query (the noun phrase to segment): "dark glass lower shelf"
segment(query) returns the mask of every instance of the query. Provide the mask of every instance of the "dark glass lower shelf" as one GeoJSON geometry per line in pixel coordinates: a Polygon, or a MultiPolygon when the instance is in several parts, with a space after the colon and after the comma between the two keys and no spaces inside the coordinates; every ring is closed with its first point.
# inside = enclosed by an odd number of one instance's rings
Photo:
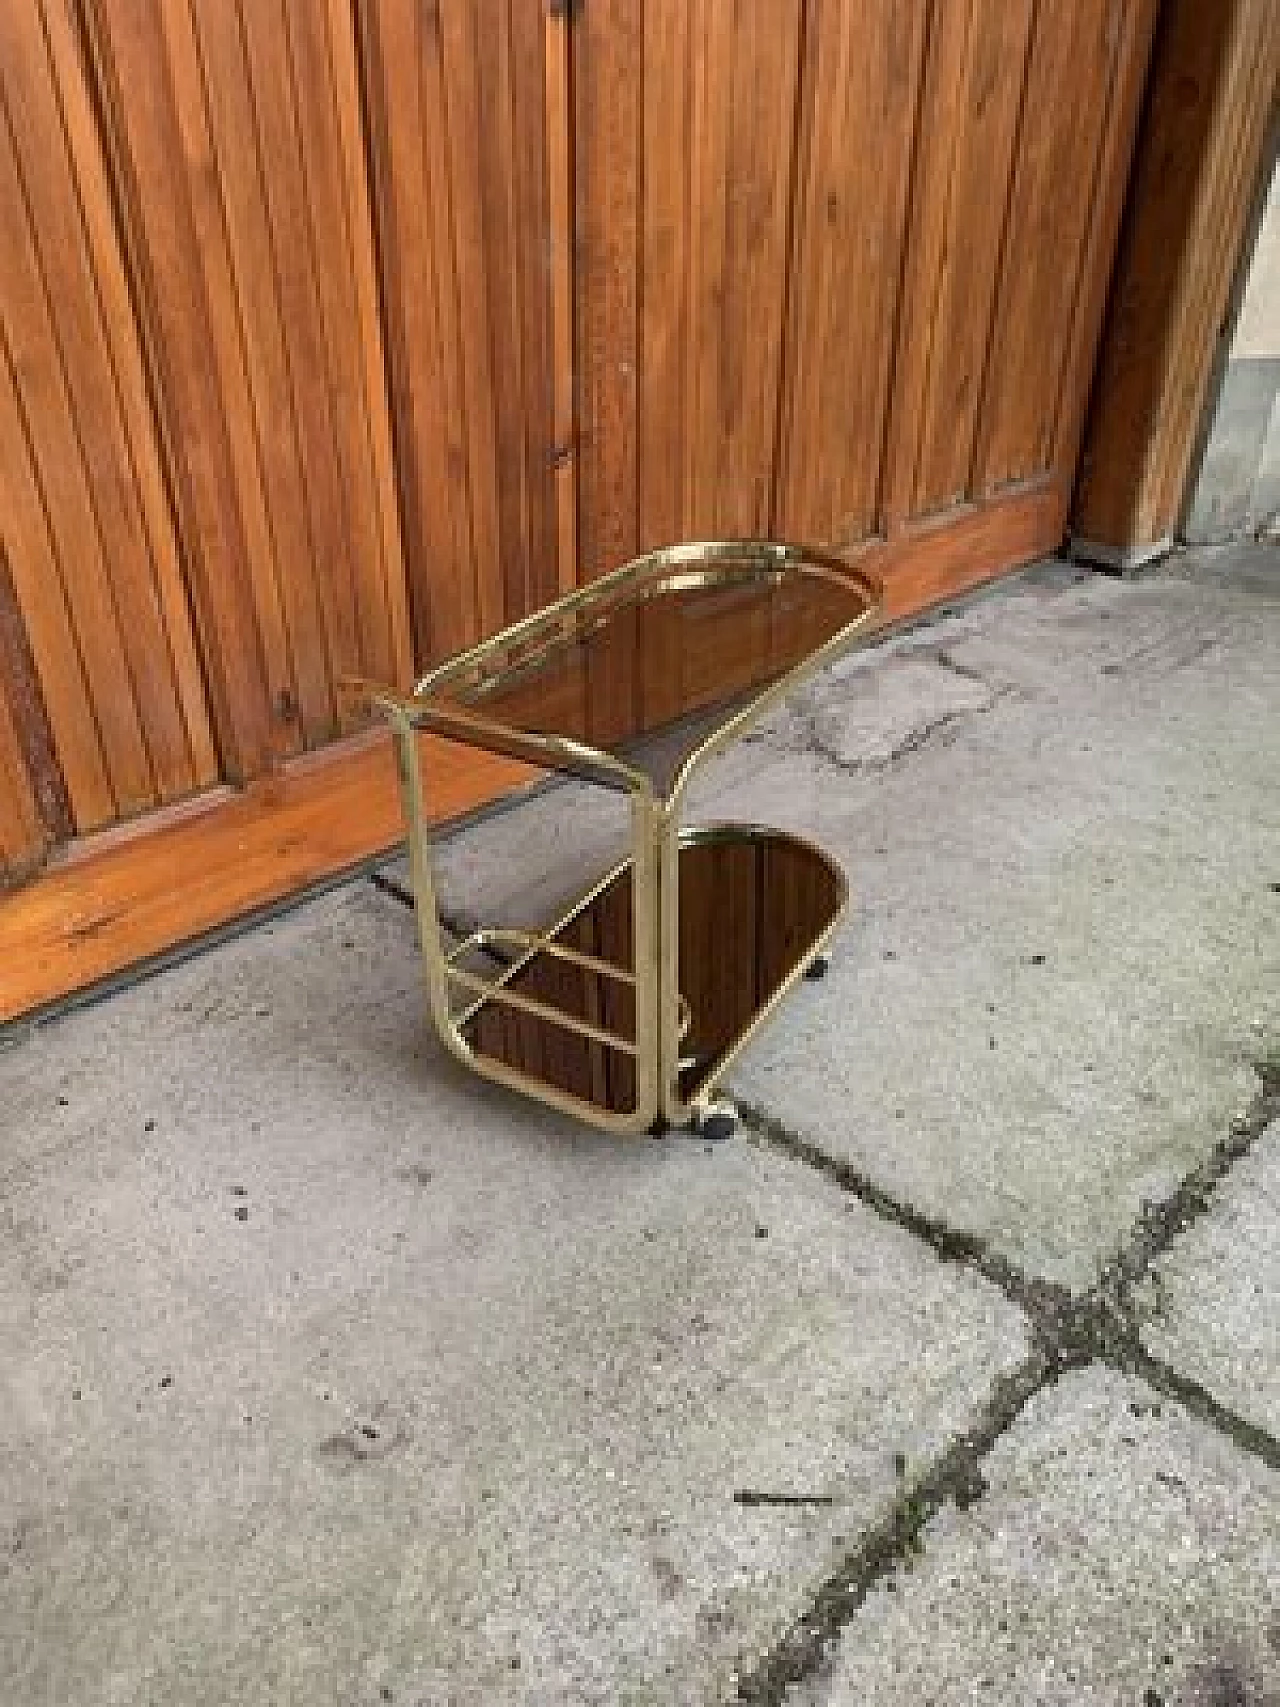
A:
{"type": "MultiPolygon", "coordinates": [[[[746,1037],[819,951],[845,906],[846,886],[842,871],[822,850],[785,832],[751,826],[729,825],[685,830],[680,835],[678,874],[678,983],[683,1031],[675,1095],[686,1104],[708,1089],[746,1037]]],[[[495,990],[475,1005],[461,1032],[476,1054],[617,1115],[635,1111],[636,1015],[631,865],[627,862],[545,934],[551,943],[583,961],[535,949],[495,976],[495,990]]]]}

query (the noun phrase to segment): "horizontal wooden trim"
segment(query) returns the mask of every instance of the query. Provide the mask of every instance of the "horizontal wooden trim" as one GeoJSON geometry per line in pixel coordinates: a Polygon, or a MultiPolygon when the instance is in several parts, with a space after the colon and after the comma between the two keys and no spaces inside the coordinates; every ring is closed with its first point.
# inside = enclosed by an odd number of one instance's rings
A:
{"type": "MultiPolygon", "coordinates": [[[[70,845],[29,885],[0,897],[0,1023],[17,1018],[324,881],[394,847],[402,838],[401,806],[389,736],[379,730],[300,758],[241,790],[221,789],[70,845]]],[[[886,579],[888,616],[899,619],[1054,550],[1061,539],[1065,504],[1059,487],[1046,483],[967,509],[945,512],[897,535],[845,548],[842,554],[872,567],[886,579]]],[[[516,763],[423,736],[432,818],[444,822],[497,799],[538,774],[516,763]]]]}
{"type": "Polygon", "coordinates": [[[885,586],[887,618],[895,621],[935,605],[1037,558],[1052,554],[1062,545],[1065,525],[1066,497],[1061,484],[1047,476],[980,503],[956,507],[913,523],[894,535],[836,547],[842,557],[881,576],[885,586]]]}
{"type": "MultiPolygon", "coordinates": [[[[0,1022],[9,1021],[334,876],[398,844],[403,834],[400,799],[390,736],[380,730],[308,755],[239,791],[218,789],[173,808],[72,844],[27,885],[0,897],[0,1022]]],[[[515,763],[423,736],[430,811],[436,820],[453,819],[508,792],[535,774],[515,763]]]]}

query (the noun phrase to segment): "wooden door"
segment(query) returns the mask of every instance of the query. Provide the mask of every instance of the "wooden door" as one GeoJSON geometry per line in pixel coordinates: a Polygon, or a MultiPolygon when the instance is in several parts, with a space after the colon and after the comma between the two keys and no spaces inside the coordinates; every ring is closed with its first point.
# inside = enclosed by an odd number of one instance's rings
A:
{"type": "MultiPolygon", "coordinates": [[[[413,45],[432,112],[447,94],[455,122],[451,152],[427,163],[447,179],[427,248],[455,318],[423,328],[417,301],[423,278],[401,269],[423,221],[375,234],[375,190],[410,202],[424,184],[397,180],[378,150],[378,114],[403,91],[379,84],[372,49],[415,8],[324,0],[44,0],[0,8],[0,309],[6,361],[0,384],[0,882],[0,1022],[388,847],[400,834],[394,767],[382,733],[356,734],[339,685],[349,672],[409,685],[416,663],[462,642],[479,616],[490,627],[545,596],[536,498],[496,473],[541,381],[512,393],[509,360],[544,343],[535,325],[504,320],[507,251],[495,266],[477,224],[493,148],[475,118],[475,82],[489,62],[458,39],[481,15],[465,0],[447,6],[448,63],[436,31],[413,45]],[[407,433],[403,401],[432,338],[454,353],[466,325],[468,433],[458,473],[455,442],[407,433]],[[470,507],[449,553],[441,543],[459,518],[426,483],[438,467],[470,507]],[[515,514],[528,532],[518,582],[490,597],[514,546],[515,514]],[[487,380],[469,364],[493,331],[496,368],[487,380]]],[[[446,749],[432,765],[436,809],[446,817],[509,785],[514,767],[466,763],[446,749]]],[[[536,193],[522,179],[507,204],[541,219],[536,193]]],[[[529,70],[522,44],[507,44],[504,66],[529,70]]],[[[527,3],[510,10],[527,31],[542,15],[527,3]]]]}
{"type": "MultiPolygon", "coordinates": [[[[389,847],[400,828],[387,741],[357,727],[339,687],[347,672],[408,684],[422,667],[651,545],[694,535],[775,534],[880,557],[895,612],[917,608],[1060,542],[1156,0],[252,0],[33,0],[0,8],[0,876],[0,1022],[389,847]]],[[[514,769],[441,747],[432,753],[433,809],[446,817],[511,785],[514,769]]],[[[616,692],[669,698],[663,636],[638,631],[613,662],[616,692]]]]}
{"type": "Polygon", "coordinates": [[[766,0],[585,0],[575,29],[575,155],[579,232],[580,520],[583,572],[597,574],[645,546],[681,537],[760,532],[879,556],[897,613],[929,602],[1060,544],[1156,7],[1127,0],[934,0],[809,0],[803,5],[766,0]]]}

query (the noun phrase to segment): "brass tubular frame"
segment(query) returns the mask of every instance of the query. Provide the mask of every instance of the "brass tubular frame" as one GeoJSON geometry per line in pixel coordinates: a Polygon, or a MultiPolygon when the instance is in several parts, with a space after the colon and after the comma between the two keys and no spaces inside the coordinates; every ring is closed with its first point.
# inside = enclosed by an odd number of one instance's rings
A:
{"type": "Polygon", "coordinates": [[[384,712],[393,729],[429,1011],[442,1043],[472,1071],[608,1131],[632,1134],[696,1119],[712,1102],[718,1077],[825,946],[845,911],[849,889],[843,873],[819,848],[788,837],[821,859],[837,883],[838,905],[823,931],[687,1099],[680,1091],[680,1045],[691,1024],[688,1005],[679,991],[679,849],[704,840],[777,838],[778,833],[754,824],[680,828],[680,817],[689,782],[699,768],[813,675],[874,629],[883,606],[882,586],[865,571],[804,548],[764,541],[722,541],[683,544],[652,552],[563,598],[425,674],[408,696],[368,682],[349,681],[347,688],[384,712]],[[492,715],[439,698],[451,687],[481,698],[537,669],[549,649],[588,637],[617,610],[640,606],[667,593],[786,579],[790,574],[817,577],[859,590],[864,609],[819,646],[735,709],[686,754],[662,798],[645,772],[613,753],[569,736],[514,728],[492,715]],[[630,812],[630,856],[591,885],[554,923],[535,933],[489,925],[450,945],[441,923],[418,737],[421,730],[627,794],[630,812]],[[463,1030],[488,1003],[512,1006],[625,1055],[635,1065],[635,1107],[623,1113],[558,1088],[472,1047],[463,1030]],[[544,953],[634,989],[635,1033],[632,1039],[509,987],[522,970],[544,953]],[[633,970],[559,943],[555,938],[628,870],[632,887],[633,970]],[[457,964],[468,951],[506,944],[519,952],[490,980],[457,964]],[[450,998],[455,985],[476,998],[457,1012],[450,998]]]}
{"type": "MultiPolygon", "coordinates": [[[[793,965],[766,1002],[757,1009],[749,1024],[738,1033],[731,1047],[718,1057],[712,1074],[694,1086],[693,1094],[686,1098],[671,1096],[663,1115],[670,1125],[686,1124],[715,1101],[715,1084],[781,1003],[789,991],[804,975],[806,966],[827,947],[847,912],[851,892],[846,873],[817,844],[788,832],[787,841],[810,852],[827,868],[837,886],[838,902],[825,929],[810,944],[804,956],[793,965]]],[[[676,828],[669,858],[674,867],[681,847],[722,840],[774,842],[779,833],[770,827],[748,823],[734,822],[676,828]]],[[[678,897],[667,913],[673,940],[662,963],[664,1018],[670,1001],[683,1001],[677,989],[678,967],[678,897]]],[[[675,1060],[675,1076],[679,1071],[678,1047],[680,1036],[667,1039],[664,1061],[675,1060]]]]}

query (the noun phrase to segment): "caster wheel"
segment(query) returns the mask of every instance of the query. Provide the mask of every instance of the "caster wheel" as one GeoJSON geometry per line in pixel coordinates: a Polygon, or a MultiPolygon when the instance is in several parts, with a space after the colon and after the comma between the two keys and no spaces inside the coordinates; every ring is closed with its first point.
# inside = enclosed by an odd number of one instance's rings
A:
{"type": "Polygon", "coordinates": [[[713,1142],[725,1141],[733,1137],[737,1131],[738,1120],[736,1112],[731,1105],[717,1103],[704,1110],[699,1116],[696,1129],[699,1136],[713,1142]]]}
{"type": "Polygon", "coordinates": [[[818,981],[825,977],[829,969],[830,963],[829,957],[824,954],[819,954],[812,959],[806,968],[804,976],[809,981],[818,981]]]}
{"type": "Polygon", "coordinates": [[[648,1128],[648,1135],[654,1139],[663,1139],[670,1133],[670,1124],[666,1119],[660,1116],[653,1121],[648,1128]]]}

